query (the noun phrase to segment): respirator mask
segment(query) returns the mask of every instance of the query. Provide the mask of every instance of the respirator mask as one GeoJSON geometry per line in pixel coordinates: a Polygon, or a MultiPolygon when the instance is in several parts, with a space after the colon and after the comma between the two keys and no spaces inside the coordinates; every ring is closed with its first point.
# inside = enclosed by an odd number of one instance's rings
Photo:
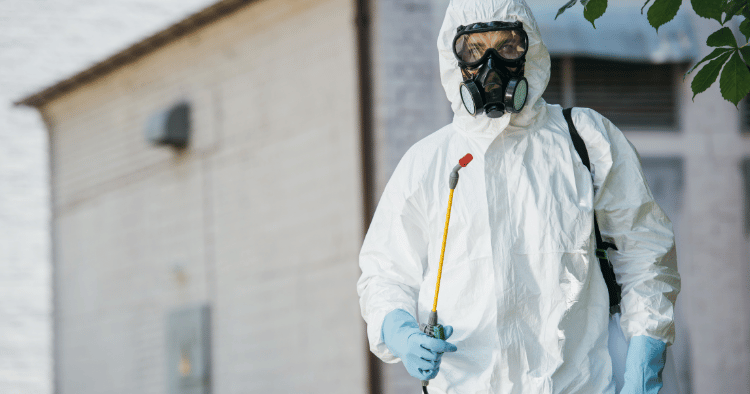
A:
{"type": "Polygon", "coordinates": [[[523,77],[525,60],[528,47],[528,37],[521,22],[490,22],[488,23],[477,23],[466,26],[459,26],[453,42],[453,52],[458,61],[464,80],[460,85],[461,99],[466,109],[473,117],[485,112],[489,118],[498,118],[507,113],[519,113],[526,103],[528,91],[528,81],[523,77]]]}

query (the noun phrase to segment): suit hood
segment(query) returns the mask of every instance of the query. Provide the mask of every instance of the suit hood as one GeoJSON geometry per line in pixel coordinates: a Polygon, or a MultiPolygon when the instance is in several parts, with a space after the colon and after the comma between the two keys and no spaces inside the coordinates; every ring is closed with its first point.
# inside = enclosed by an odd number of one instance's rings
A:
{"type": "Polygon", "coordinates": [[[438,46],[441,81],[454,112],[453,124],[462,132],[480,136],[495,137],[509,126],[522,127],[529,127],[539,118],[546,114],[545,102],[541,97],[549,81],[550,75],[550,59],[548,51],[543,42],[536,22],[528,5],[522,0],[451,0],[438,38],[438,46]],[[524,74],[529,84],[527,104],[519,114],[508,114],[493,120],[484,114],[473,117],[467,112],[462,103],[458,87],[463,80],[459,66],[451,48],[458,26],[479,22],[492,22],[490,21],[522,22],[529,39],[529,48],[527,54],[524,74]]]}

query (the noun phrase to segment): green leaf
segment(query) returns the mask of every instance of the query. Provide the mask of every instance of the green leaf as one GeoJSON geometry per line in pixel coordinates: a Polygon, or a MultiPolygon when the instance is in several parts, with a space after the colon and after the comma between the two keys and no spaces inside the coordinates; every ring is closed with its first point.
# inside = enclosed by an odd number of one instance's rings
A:
{"type": "Polygon", "coordinates": [[[568,9],[572,7],[576,4],[578,0],[570,0],[570,1],[560,8],[557,13],[555,17],[556,20],[558,17],[568,9]]]}
{"type": "Polygon", "coordinates": [[[724,7],[725,15],[723,20],[722,25],[733,18],[736,15],[742,11],[747,5],[746,0],[729,0],[724,7]]]}
{"type": "Polygon", "coordinates": [[[747,95],[750,90],[750,71],[737,52],[729,59],[721,74],[720,85],[721,93],[724,98],[737,106],[741,99],[747,95]]]}
{"type": "Polygon", "coordinates": [[[749,63],[750,61],[750,47],[745,46],[740,48],[740,52],[742,55],[746,63],[749,63]]]}
{"type": "Polygon", "coordinates": [[[741,33],[742,33],[746,40],[750,39],[750,19],[746,19],[740,23],[739,29],[741,33]]]}
{"type": "Polygon", "coordinates": [[[692,6],[696,14],[704,18],[713,19],[718,20],[716,21],[721,22],[722,8],[724,4],[724,0],[691,0],[692,6]]]}
{"type": "Polygon", "coordinates": [[[644,4],[641,9],[641,14],[643,14],[645,7],[652,1],[650,0],[646,0],[644,4]]]}
{"type": "Polygon", "coordinates": [[[684,75],[683,79],[688,75],[694,71],[697,67],[705,62],[713,59],[719,56],[720,55],[733,50],[732,48],[717,48],[712,52],[701,60],[695,65],[684,75]]]}
{"type": "Polygon", "coordinates": [[[590,0],[585,4],[584,15],[585,19],[592,23],[592,27],[596,28],[595,24],[595,20],[602,16],[605,12],[607,8],[607,0],[590,0]]]}
{"type": "Polygon", "coordinates": [[[709,46],[713,47],[730,46],[736,48],[737,46],[736,40],[730,28],[728,27],[723,27],[710,35],[707,39],[706,44],[709,46]]]}
{"type": "Polygon", "coordinates": [[[682,0],[655,0],[653,5],[649,9],[647,15],[649,22],[657,31],[659,27],[673,19],[677,13],[682,3],[682,0]]]}
{"type": "Polygon", "coordinates": [[[701,93],[708,89],[716,80],[722,67],[731,54],[731,52],[727,52],[706,64],[696,75],[691,83],[691,87],[694,94],[693,97],[693,101],[697,94],[701,93]]]}

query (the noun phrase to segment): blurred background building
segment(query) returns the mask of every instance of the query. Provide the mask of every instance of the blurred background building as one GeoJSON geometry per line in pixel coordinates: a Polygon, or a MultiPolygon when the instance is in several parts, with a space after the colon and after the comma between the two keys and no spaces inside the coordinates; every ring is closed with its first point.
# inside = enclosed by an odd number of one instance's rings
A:
{"type": "MultiPolygon", "coordinates": [[[[204,1],[206,7],[141,39],[133,36],[130,46],[40,87],[19,84],[18,103],[38,109],[49,132],[54,373],[42,371],[40,379],[53,377],[57,393],[243,393],[247,392],[404,393],[419,389],[400,364],[384,365],[367,352],[356,292],[357,254],[368,220],[395,165],[410,145],[449,122],[453,116],[439,80],[436,43],[447,0],[255,0],[204,1]]],[[[750,227],[750,118],[744,102],[739,111],[720,97],[717,85],[694,100],[683,72],[708,50],[701,41],[719,25],[692,15],[687,6],[656,34],[639,12],[643,1],[623,0],[611,5],[595,31],[575,7],[554,21],[559,2],[532,0],[531,4],[552,57],[552,78],[544,98],[560,105],[592,107],[614,121],[638,149],[654,196],[675,223],[683,288],[677,307],[678,332],[662,393],[750,393],[750,317],[747,231],[750,227]]],[[[33,261],[44,284],[47,241],[38,225],[32,233],[16,233],[17,240],[39,239],[33,261]]],[[[1,283],[29,271],[16,256],[7,260],[16,266],[1,283]]],[[[3,139],[24,138],[24,126],[3,135],[3,139]]],[[[0,387],[14,387],[8,367],[0,387]]],[[[47,341],[33,342],[41,361],[47,341]]],[[[5,348],[22,349],[24,344],[10,339],[5,348]]],[[[44,305],[33,324],[44,326],[44,305]]],[[[44,162],[42,152],[34,151],[33,161],[44,162]]],[[[26,190],[7,180],[1,185],[26,190]]],[[[48,193],[39,186],[38,202],[48,193]]],[[[44,218],[44,209],[28,215],[44,218]]]]}
{"type": "Polygon", "coordinates": [[[50,393],[52,389],[51,318],[52,291],[50,273],[49,194],[47,133],[38,112],[31,108],[13,107],[12,103],[24,94],[71,75],[134,41],[163,29],[164,25],[181,19],[214,0],[106,0],[7,0],[0,2],[0,393],[50,393]]]}

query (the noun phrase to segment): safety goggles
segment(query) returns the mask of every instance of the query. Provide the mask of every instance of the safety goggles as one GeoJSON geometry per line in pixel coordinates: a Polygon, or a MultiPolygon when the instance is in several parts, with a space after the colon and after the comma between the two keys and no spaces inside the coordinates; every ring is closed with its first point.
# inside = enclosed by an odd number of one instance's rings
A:
{"type": "Polygon", "coordinates": [[[466,26],[459,26],[453,42],[453,51],[461,67],[471,67],[481,64],[492,52],[500,58],[510,62],[518,61],[524,56],[528,49],[528,37],[524,30],[521,22],[497,22],[477,23],[466,26]]]}

